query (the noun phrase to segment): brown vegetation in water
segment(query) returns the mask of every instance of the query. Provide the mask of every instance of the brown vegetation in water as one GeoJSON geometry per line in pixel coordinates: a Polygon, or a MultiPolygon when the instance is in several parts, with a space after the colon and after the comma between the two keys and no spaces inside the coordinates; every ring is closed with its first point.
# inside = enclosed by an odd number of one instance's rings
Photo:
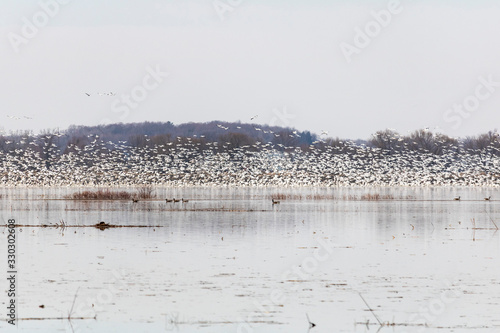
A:
{"type": "Polygon", "coordinates": [[[126,191],[114,191],[107,189],[97,189],[99,190],[92,191],[86,190],[88,191],[81,191],[74,193],[65,197],[68,199],[81,200],[128,200],[132,198],[132,194],[126,191]]]}
{"type": "Polygon", "coordinates": [[[152,199],[156,197],[153,186],[143,186],[136,190],[136,193],[132,193],[125,191],[116,191],[108,189],[100,189],[92,191],[88,190],[84,191],[80,191],[72,194],[65,197],[66,199],[81,200],[120,200],[143,199],[152,199]]]}
{"type": "MultiPolygon", "coordinates": [[[[354,201],[358,200],[367,201],[392,200],[396,199],[392,194],[385,194],[387,195],[376,193],[372,194],[370,193],[361,195],[360,197],[355,195],[344,195],[341,197],[337,197],[333,195],[329,194],[315,194],[301,195],[291,194],[277,193],[270,196],[270,197],[275,200],[335,200],[354,201]]],[[[404,198],[399,199],[401,200],[414,200],[415,197],[409,195],[404,198]]]]}
{"type": "Polygon", "coordinates": [[[155,195],[153,186],[148,185],[146,186],[142,186],[142,187],[138,189],[136,194],[134,194],[134,198],[139,199],[151,199],[156,198],[156,193],[155,195]]]}
{"type": "Polygon", "coordinates": [[[387,200],[394,200],[394,196],[390,195],[381,195],[377,193],[375,194],[366,194],[362,195],[360,200],[370,201],[387,200]]]}
{"type": "Polygon", "coordinates": [[[335,198],[335,196],[331,195],[327,195],[315,194],[313,195],[308,195],[306,196],[306,200],[334,200],[335,198]]]}
{"type": "Polygon", "coordinates": [[[276,194],[271,195],[271,199],[278,200],[302,200],[304,196],[300,195],[292,194],[276,193],[276,194]]]}

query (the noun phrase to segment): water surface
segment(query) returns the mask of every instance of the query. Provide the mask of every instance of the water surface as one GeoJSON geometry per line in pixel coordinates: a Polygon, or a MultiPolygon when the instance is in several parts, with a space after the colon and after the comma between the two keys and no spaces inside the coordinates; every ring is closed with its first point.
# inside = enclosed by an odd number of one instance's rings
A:
{"type": "MultiPolygon", "coordinates": [[[[500,239],[491,220],[500,224],[497,208],[500,189],[433,188],[345,188],[261,189],[157,188],[158,200],[139,201],[78,201],[61,199],[77,190],[71,188],[43,189],[3,188],[0,206],[2,219],[13,218],[20,224],[33,226],[18,228],[19,318],[43,318],[66,317],[73,307],[72,317],[97,317],[89,320],[21,320],[16,330],[28,332],[158,332],[167,331],[190,332],[308,332],[307,314],[316,325],[310,332],[377,332],[377,320],[401,326],[382,327],[381,332],[496,332],[500,327],[499,303],[500,299],[500,239]],[[88,227],[101,221],[112,224],[151,226],[147,228],[115,228],[103,230],[88,227]],[[359,200],[363,194],[378,193],[390,200],[359,200]],[[166,197],[187,198],[189,203],[165,203],[166,197]],[[288,196],[273,206],[270,198],[278,193],[288,196]],[[67,228],[38,226],[66,224],[67,228]],[[369,311],[360,294],[376,314],[369,311]],[[462,196],[460,201],[451,200],[457,195],[462,196]],[[491,194],[492,202],[482,200],[491,194]]],[[[6,259],[6,246],[1,246],[2,257],[6,259]]],[[[0,328],[10,327],[2,320],[0,328]]],[[[1,229],[6,238],[6,228],[1,229]]]]}

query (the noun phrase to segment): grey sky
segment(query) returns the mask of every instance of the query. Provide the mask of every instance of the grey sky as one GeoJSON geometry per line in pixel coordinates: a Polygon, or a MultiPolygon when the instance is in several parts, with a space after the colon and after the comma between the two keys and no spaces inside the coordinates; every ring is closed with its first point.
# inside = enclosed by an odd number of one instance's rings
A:
{"type": "Polygon", "coordinates": [[[329,131],[329,135],[352,138],[367,138],[378,129],[393,128],[404,134],[409,130],[438,126],[442,132],[455,136],[472,135],[496,128],[500,118],[500,47],[498,41],[500,7],[495,1],[401,1],[398,7],[390,1],[332,1],[178,0],[174,1],[74,0],[55,8],[53,18],[43,13],[40,3],[53,3],[57,0],[23,1],[3,1],[0,17],[0,47],[2,58],[0,65],[0,124],[5,130],[24,129],[65,128],[71,124],[94,125],[105,122],[170,121],[175,123],[217,120],[250,122],[251,116],[260,115],[251,122],[293,126],[301,130],[329,131]],[[356,47],[355,40],[358,28],[366,31],[367,26],[373,28],[368,46],[356,47]],[[341,49],[346,43],[358,49],[348,60],[341,49]],[[37,19],[40,26],[35,34],[24,26],[37,19]],[[127,104],[121,95],[133,93],[137,99],[127,104]],[[380,11],[390,12],[390,8],[397,8],[390,18],[384,17],[380,11]],[[150,75],[158,67],[165,75],[150,75]],[[372,11],[382,15],[378,24],[372,11]],[[117,96],[99,95],[113,91],[117,96]],[[455,104],[463,105],[461,110],[452,108],[455,104]],[[219,4],[219,14],[213,3],[219,4]]]}

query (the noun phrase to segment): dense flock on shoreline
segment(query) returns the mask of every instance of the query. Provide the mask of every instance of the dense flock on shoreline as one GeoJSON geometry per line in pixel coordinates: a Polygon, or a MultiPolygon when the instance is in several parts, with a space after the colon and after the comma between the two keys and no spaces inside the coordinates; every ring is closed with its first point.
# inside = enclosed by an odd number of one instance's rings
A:
{"type": "MultiPolygon", "coordinates": [[[[482,147],[471,147],[461,141],[427,133],[422,129],[420,137],[405,139],[392,131],[377,132],[369,143],[364,143],[312,137],[310,144],[294,144],[293,140],[283,140],[253,141],[240,136],[238,141],[226,135],[223,140],[211,141],[196,135],[189,137],[176,137],[163,140],[143,134],[142,144],[131,144],[127,141],[110,141],[103,135],[94,134],[86,135],[87,140],[67,140],[63,150],[58,140],[68,134],[56,133],[36,137],[20,136],[10,142],[3,137],[3,149],[0,153],[0,186],[136,186],[145,184],[167,186],[381,186],[500,186],[500,145],[496,133],[490,133],[482,147]],[[427,147],[418,141],[426,138],[434,140],[427,147]]],[[[295,130],[285,134],[292,138],[301,136],[295,130]]]]}

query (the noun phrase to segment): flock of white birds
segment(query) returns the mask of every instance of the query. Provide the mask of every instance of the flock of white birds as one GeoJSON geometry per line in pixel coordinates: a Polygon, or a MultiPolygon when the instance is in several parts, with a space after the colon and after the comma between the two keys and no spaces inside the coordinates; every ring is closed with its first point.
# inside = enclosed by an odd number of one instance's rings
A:
{"type": "Polygon", "coordinates": [[[201,143],[189,138],[178,138],[166,144],[149,144],[142,148],[133,147],[125,141],[114,142],[101,140],[98,136],[94,136],[89,144],[82,147],[70,145],[64,154],[55,144],[40,145],[31,141],[23,150],[13,148],[0,153],[0,186],[133,186],[146,184],[171,186],[349,186],[500,186],[500,158],[491,150],[475,151],[457,150],[455,146],[439,155],[424,151],[405,150],[397,152],[357,145],[353,142],[344,142],[344,146],[339,147],[314,144],[308,147],[289,147],[262,142],[246,146],[232,147],[230,143],[207,142],[201,143]]]}

